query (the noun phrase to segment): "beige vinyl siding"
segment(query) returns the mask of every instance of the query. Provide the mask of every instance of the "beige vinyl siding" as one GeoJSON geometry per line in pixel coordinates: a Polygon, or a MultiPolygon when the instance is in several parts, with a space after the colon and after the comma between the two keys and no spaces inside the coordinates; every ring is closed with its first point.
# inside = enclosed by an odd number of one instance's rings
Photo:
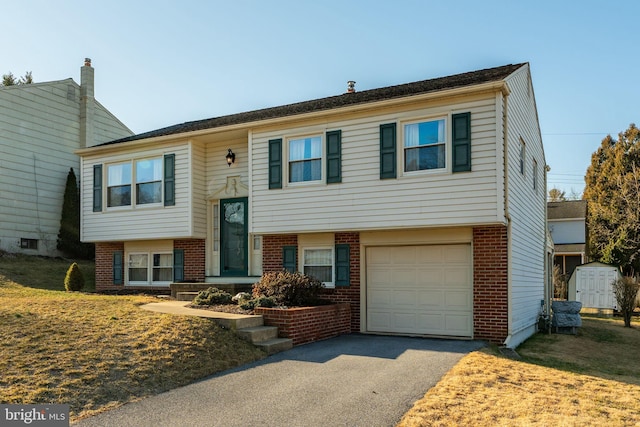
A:
{"type": "MultiPolygon", "coordinates": [[[[101,241],[146,240],[170,238],[178,238],[205,237],[205,232],[201,229],[197,235],[193,229],[192,206],[194,202],[194,194],[190,169],[194,168],[193,151],[189,142],[163,144],[140,149],[119,150],[110,155],[88,155],[83,158],[82,194],[86,196],[82,201],[82,240],[94,242],[101,241]],[[144,158],[161,157],[165,154],[175,154],[175,206],[138,206],[126,208],[107,208],[103,201],[103,212],[93,212],[92,188],[93,178],[93,165],[103,163],[103,171],[106,175],[106,164],[144,158]]],[[[104,180],[103,193],[106,188],[106,178],[104,180]]]]}
{"type": "Polygon", "coordinates": [[[535,100],[530,84],[528,67],[523,67],[507,79],[512,92],[508,100],[509,129],[508,134],[508,169],[507,206],[510,217],[510,290],[511,294],[510,315],[510,334],[513,341],[509,346],[515,346],[532,332],[541,309],[540,302],[544,297],[544,267],[546,224],[545,213],[546,202],[544,168],[546,164],[536,113],[535,100]],[[522,176],[519,167],[520,137],[526,142],[525,165],[525,172],[522,176]],[[538,166],[538,190],[533,190],[532,159],[536,159],[538,166]]]}
{"type": "MultiPolygon", "coordinates": [[[[496,98],[492,95],[452,105],[375,115],[369,117],[277,131],[255,133],[251,144],[253,164],[252,176],[253,232],[264,234],[279,233],[400,228],[495,223],[501,215],[497,210],[496,159],[496,98]],[[285,174],[283,189],[269,190],[267,180],[268,140],[282,137],[285,152],[287,137],[301,135],[320,134],[337,129],[342,129],[342,183],[332,184],[288,185],[285,174]],[[397,157],[402,159],[402,122],[416,119],[447,117],[448,159],[447,172],[423,173],[404,175],[399,161],[397,179],[379,180],[379,124],[398,122],[397,157]],[[471,111],[472,143],[472,172],[451,174],[450,139],[451,114],[471,111]]],[[[284,153],[283,172],[288,167],[284,153]]]]}
{"type": "Polygon", "coordinates": [[[194,143],[191,147],[191,173],[189,177],[190,183],[192,190],[192,198],[191,203],[192,207],[192,234],[203,238],[206,236],[207,224],[206,187],[205,175],[206,171],[205,167],[206,161],[205,162],[206,151],[204,145],[194,143]]]}
{"type": "Polygon", "coordinates": [[[96,145],[115,140],[131,134],[131,131],[102,105],[96,101],[96,105],[94,119],[94,142],[96,145]]]}
{"type": "MultiPolygon", "coordinates": [[[[80,178],[80,160],[74,151],[80,148],[80,118],[79,87],[72,79],[0,88],[0,179],[0,249],[15,252],[20,252],[20,238],[39,239],[38,253],[44,255],[57,255],[56,249],[64,191],[69,170],[73,168],[78,179],[80,178]]],[[[95,139],[102,142],[132,134],[122,123],[101,107],[102,124],[96,132],[95,139]]]]}

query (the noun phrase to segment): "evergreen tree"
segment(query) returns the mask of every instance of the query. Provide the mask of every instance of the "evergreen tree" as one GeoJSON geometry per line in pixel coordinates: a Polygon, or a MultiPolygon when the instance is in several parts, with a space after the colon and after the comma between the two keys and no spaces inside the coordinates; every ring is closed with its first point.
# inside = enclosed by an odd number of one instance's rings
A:
{"type": "Polygon", "coordinates": [[[90,259],[94,257],[94,244],[84,244],[80,242],[80,200],[76,177],[73,168],[70,168],[67,179],[64,196],[60,227],[57,244],[57,248],[67,256],[86,259],[90,259]]]}
{"type": "Polygon", "coordinates": [[[589,203],[588,217],[590,254],[597,260],[606,263],[620,266],[625,276],[640,273],[640,130],[632,123],[628,129],[618,135],[618,141],[609,136],[604,138],[600,147],[592,156],[592,160],[585,177],[586,184],[583,198],[589,203]]]}

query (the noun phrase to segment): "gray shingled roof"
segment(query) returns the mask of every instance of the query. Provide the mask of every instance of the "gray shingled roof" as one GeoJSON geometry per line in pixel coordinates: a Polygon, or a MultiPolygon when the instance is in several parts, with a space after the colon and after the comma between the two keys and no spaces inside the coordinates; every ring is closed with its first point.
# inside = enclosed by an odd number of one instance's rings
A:
{"type": "Polygon", "coordinates": [[[586,218],[587,208],[587,202],[583,200],[574,200],[572,201],[548,202],[547,213],[548,219],[565,219],[586,218]]]}
{"type": "Polygon", "coordinates": [[[427,80],[352,93],[346,93],[335,96],[280,106],[183,123],[131,136],[106,143],[101,145],[112,144],[195,131],[290,116],[312,112],[328,110],[341,107],[364,104],[379,101],[467,86],[475,85],[502,80],[527,63],[519,63],[427,80]]]}

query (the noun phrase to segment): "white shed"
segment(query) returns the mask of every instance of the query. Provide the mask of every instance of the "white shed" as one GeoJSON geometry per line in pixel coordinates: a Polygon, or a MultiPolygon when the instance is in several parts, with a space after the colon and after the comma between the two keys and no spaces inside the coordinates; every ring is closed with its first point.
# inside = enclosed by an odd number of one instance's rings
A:
{"type": "Polygon", "coordinates": [[[568,287],[568,299],[573,300],[580,301],[583,307],[582,312],[594,311],[599,312],[603,311],[607,312],[612,311],[617,309],[617,303],[611,284],[621,277],[619,269],[614,266],[598,262],[593,262],[577,266],[569,280],[568,287]]]}

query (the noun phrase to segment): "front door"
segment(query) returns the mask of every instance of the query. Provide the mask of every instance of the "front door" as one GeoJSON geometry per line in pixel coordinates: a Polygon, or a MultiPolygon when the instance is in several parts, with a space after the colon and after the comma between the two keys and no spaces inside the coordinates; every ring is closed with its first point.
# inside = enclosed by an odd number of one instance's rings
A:
{"type": "Polygon", "coordinates": [[[221,264],[220,272],[222,276],[248,276],[248,234],[247,221],[248,217],[247,198],[234,198],[230,199],[221,200],[221,216],[220,220],[221,234],[220,238],[221,250],[220,260],[221,264]]]}

